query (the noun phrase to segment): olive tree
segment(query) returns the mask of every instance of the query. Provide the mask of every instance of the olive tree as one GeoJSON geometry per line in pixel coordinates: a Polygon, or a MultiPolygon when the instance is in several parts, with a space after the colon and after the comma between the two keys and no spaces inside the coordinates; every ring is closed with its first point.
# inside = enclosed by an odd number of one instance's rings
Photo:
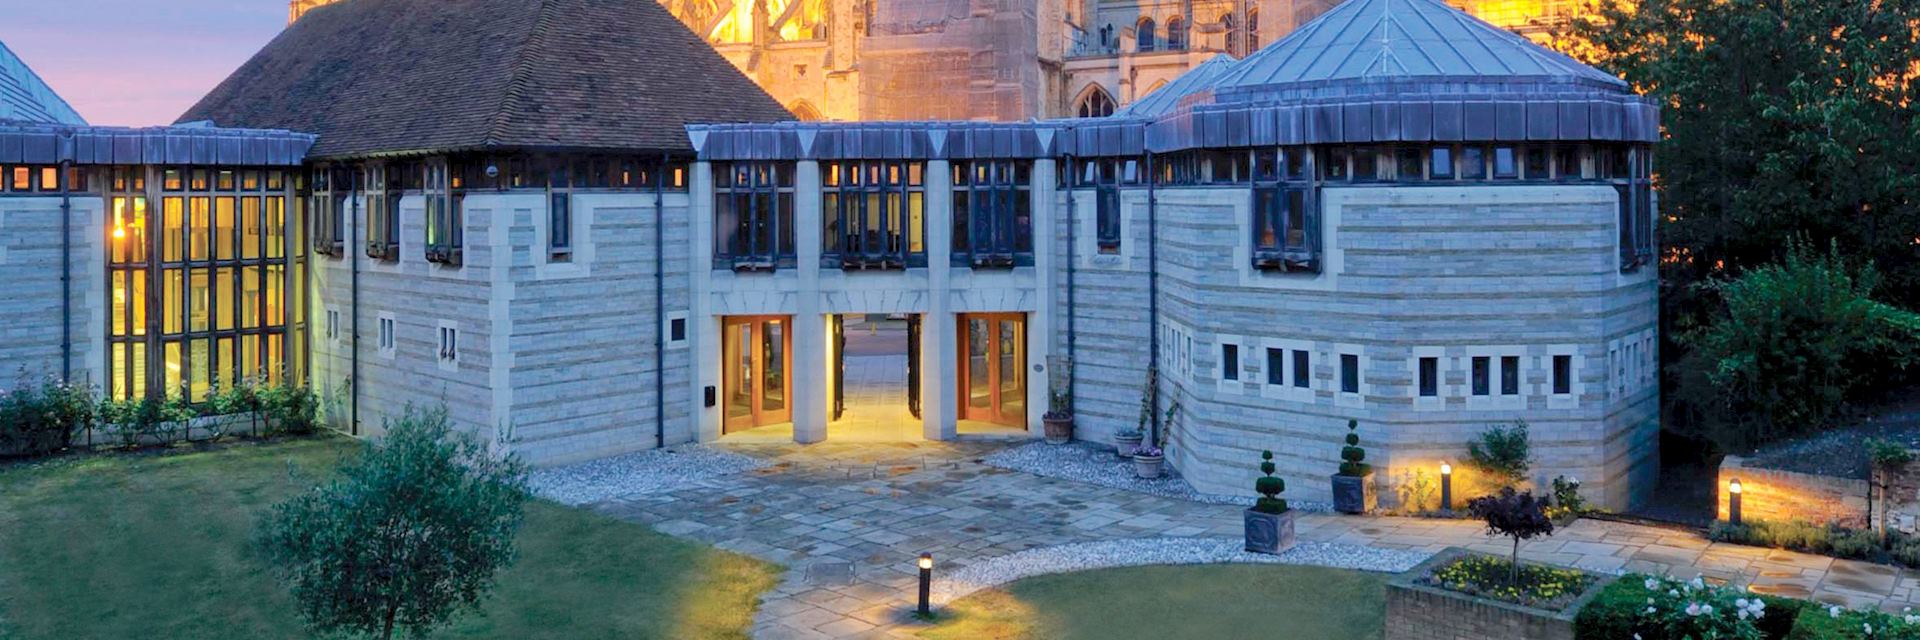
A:
{"type": "Polygon", "coordinates": [[[409,408],[403,417],[388,422],[386,436],[357,458],[344,463],[335,479],[273,506],[258,525],[257,540],[292,592],[306,622],[317,631],[392,638],[398,628],[418,637],[449,622],[456,614],[477,608],[492,588],[496,572],[510,564],[515,556],[514,536],[522,522],[527,491],[524,466],[515,460],[494,458],[481,441],[450,429],[444,409],[421,411],[409,408]]]}

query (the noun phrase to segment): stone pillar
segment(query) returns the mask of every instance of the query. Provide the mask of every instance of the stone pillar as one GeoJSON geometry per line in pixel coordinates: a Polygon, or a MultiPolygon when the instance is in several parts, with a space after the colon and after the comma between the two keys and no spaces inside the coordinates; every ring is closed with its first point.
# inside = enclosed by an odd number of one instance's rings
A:
{"type": "Polygon", "coordinates": [[[1028,431],[1035,436],[1044,436],[1042,414],[1049,409],[1049,377],[1051,373],[1045,368],[1053,346],[1052,321],[1056,288],[1051,286],[1054,269],[1056,244],[1054,240],[1056,165],[1053,159],[1039,159],[1034,162],[1031,177],[1032,245],[1034,253],[1034,286],[1036,299],[1026,322],[1027,414],[1025,421],[1028,431]]]}
{"type": "Polygon", "coordinates": [[[794,442],[805,444],[826,440],[829,415],[828,386],[833,364],[828,357],[828,335],[821,309],[819,271],[822,249],[822,200],[820,190],[820,167],[817,161],[796,162],[795,185],[795,216],[798,288],[796,292],[796,314],[791,325],[793,353],[791,393],[794,442]]]}
{"type": "Polygon", "coordinates": [[[927,311],[921,322],[921,403],[924,437],[929,440],[952,440],[957,434],[957,331],[950,298],[952,216],[965,214],[952,211],[952,175],[949,161],[937,160],[926,163],[925,174],[926,203],[925,221],[929,275],[927,311]]]}
{"type": "Polygon", "coordinates": [[[706,405],[706,389],[713,388],[716,400],[720,393],[722,359],[720,341],[721,319],[712,313],[710,299],[713,250],[713,187],[711,162],[694,162],[689,175],[690,277],[690,308],[687,326],[692,373],[686,395],[694,430],[700,442],[712,441],[722,436],[722,415],[718,407],[706,405]]]}

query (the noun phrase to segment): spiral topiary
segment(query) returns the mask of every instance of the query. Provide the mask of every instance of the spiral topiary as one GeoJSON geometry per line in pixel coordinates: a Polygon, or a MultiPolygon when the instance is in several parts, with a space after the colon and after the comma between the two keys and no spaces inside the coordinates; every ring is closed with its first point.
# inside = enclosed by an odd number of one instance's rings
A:
{"type": "Polygon", "coordinates": [[[1365,458],[1365,450],[1358,446],[1360,440],[1357,434],[1357,420],[1349,420],[1349,432],[1345,438],[1346,445],[1342,449],[1340,454],[1343,461],[1340,465],[1339,471],[1340,475],[1354,477],[1363,477],[1371,473],[1371,466],[1362,462],[1365,458]]]}
{"type": "Polygon", "coordinates": [[[1265,475],[1256,479],[1255,490],[1263,496],[1257,499],[1253,510],[1261,513],[1276,514],[1284,513],[1289,509],[1287,501],[1276,496],[1285,490],[1284,479],[1273,475],[1276,469],[1271,450],[1261,452],[1262,461],[1260,468],[1265,475]]]}

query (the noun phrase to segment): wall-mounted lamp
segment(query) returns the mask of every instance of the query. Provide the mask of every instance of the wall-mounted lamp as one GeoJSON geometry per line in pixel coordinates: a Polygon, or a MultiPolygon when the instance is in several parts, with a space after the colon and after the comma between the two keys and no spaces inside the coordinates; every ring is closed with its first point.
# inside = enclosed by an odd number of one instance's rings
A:
{"type": "Polygon", "coordinates": [[[1443,514],[1451,514],[1452,510],[1451,506],[1452,500],[1452,468],[1450,463],[1442,462],[1440,466],[1441,482],[1441,510],[1443,514]]]}
{"type": "Polygon", "coordinates": [[[1728,493],[1729,523],[1737,525],[1742,523],[1742,485],[1738,477],[1729,481],[1727,488],[1728,493]]]}
{"type": "Polygon", "coordinates": [[[933,559],[930,553],[922,553],[918,558],[917,562],[919,571],[918,614],[923,617],[931,616],[930,603],[930,584],[933,559]]]}

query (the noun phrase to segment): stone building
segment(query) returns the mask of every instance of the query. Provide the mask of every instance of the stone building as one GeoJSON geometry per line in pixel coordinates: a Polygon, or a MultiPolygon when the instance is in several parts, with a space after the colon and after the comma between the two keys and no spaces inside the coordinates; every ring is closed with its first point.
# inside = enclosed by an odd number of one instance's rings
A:
{"type": "Polygon", "coordinates": [[[47,268],[62,259],[77,276],[66,305],[21,308],[0,339],[0,368],[66,357],[68,375],[106,381],[114,395],[202,393],[235,375],[259,372],[313,385],[332,425],[371,436],[408,405],[447,404],[454,422],[539,465],[564,463],[689,442],[790,440],[804,443],[868,436],[845,415],[860,382],[847,377],[849,321],[890,316],[904,326],[905,437],[934,440],[1036,437],[1055,380],[1070,390],[1081,440],[1105,442],[1151,405],[1174,465],[1202,491],[1245,494],[1260,450],[1273,450],[1298,499],[1324,499],[1347,421],[1355,419],[1384,480],[1461,458],[1467,442],[1491,423],[1530,422],[1538,479],[1576,475],[1599,504],[1625,508],[1652,490],[1657,458],[1656,320],[1651,146],[1658,136],[1658,109],[1619,80],[1432,0],[1350,0],[1238,61],[1217,57],[1107,117],[1012,121],[801,122],[658,3],[627,0],[380,0],[351,0],[312,11],[166,129],[144,131],[148,167],[132,173],[76,155],[29,155],[78,125],[38,124],[37,143],[12,144],[0,128],[0,169],[28,163],[26,193],[0,192],[0,270],[35,287],[59,287],[47,268]],[[71,157],[89,181],[52,198],[38,193],[30,177],[71,157]],[[237,277],[268,315],[252,325],[226,303],[226,278],[237,277]],[[263,239],[226,258],[227,237],[248,237],[258,196],[263,239]],[[53,241],[61,203],[74,204],[66,252],[53,241]],[[131,236],[149,250],[123,259],[120,238],[131,236]],[[73,340],[41,329],[65,315],[73,340]],[[1142,398],[1147,372],[1158,372],[1158,392],[1142,398]]]}
{"type": "MultiPolygon", "coordinates": [[[[1223,54],[1237,58],[1293,31],[1340,0],[662,0],[675,16],[802,120],[1017,120],[1106,114],[1149,94],[1204,61],[1223,54]]],[[[1498,26],[1536,34],[1562,21],[1575,9],[1573,0],[1449,0],[1498,26]]],[[[313,8],[341,0],[290,0],[290,22],[313,8]]]]}

